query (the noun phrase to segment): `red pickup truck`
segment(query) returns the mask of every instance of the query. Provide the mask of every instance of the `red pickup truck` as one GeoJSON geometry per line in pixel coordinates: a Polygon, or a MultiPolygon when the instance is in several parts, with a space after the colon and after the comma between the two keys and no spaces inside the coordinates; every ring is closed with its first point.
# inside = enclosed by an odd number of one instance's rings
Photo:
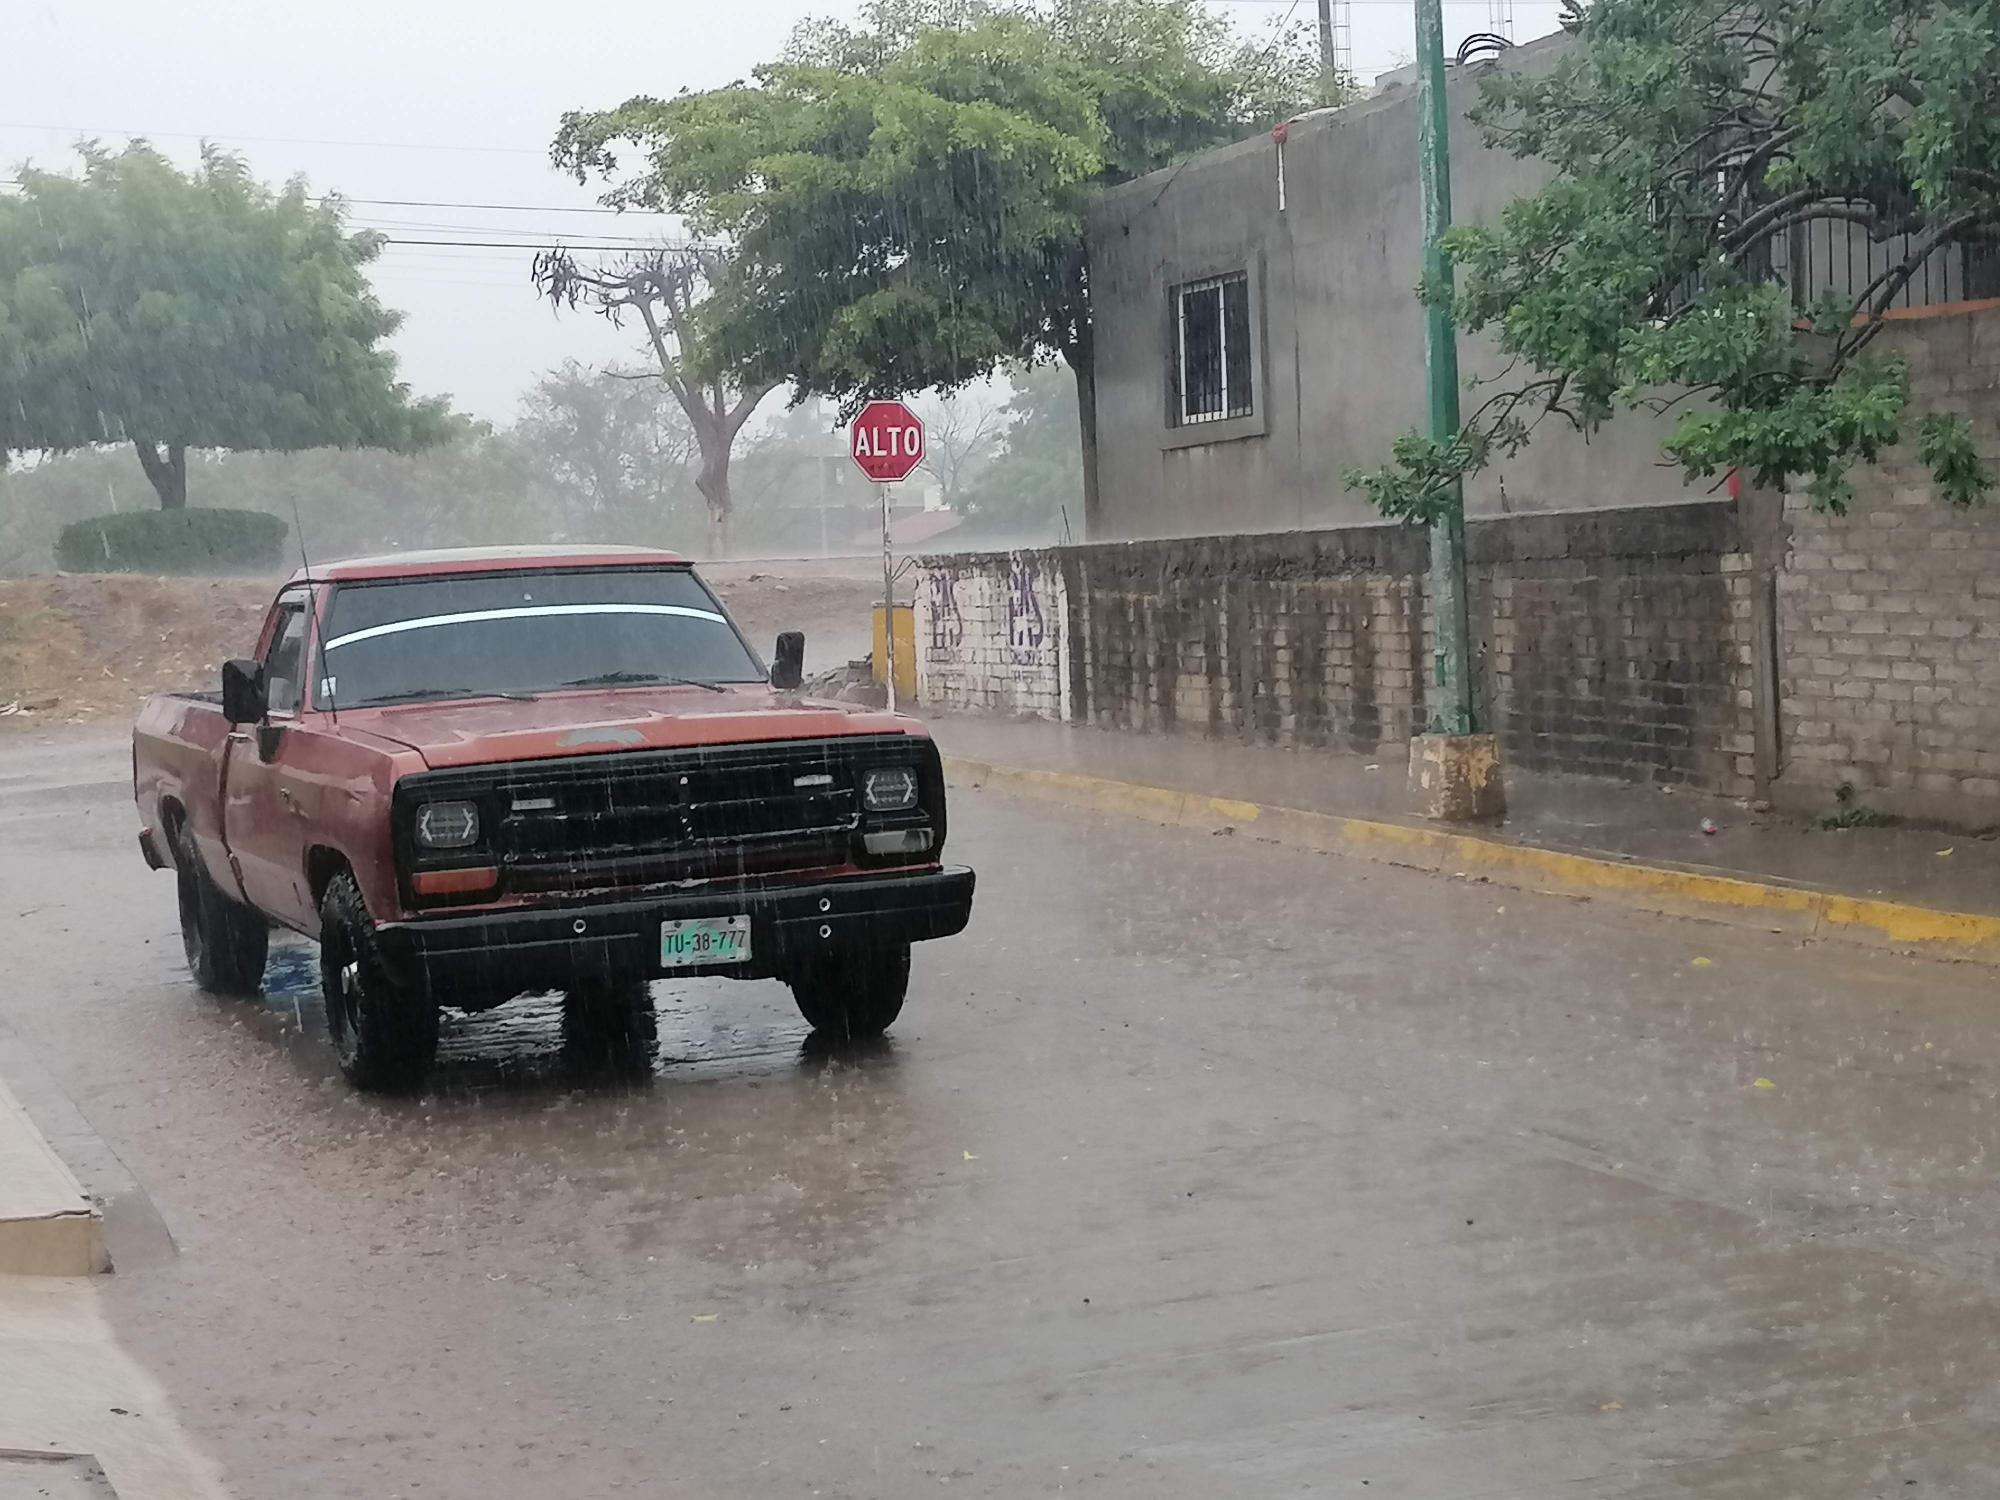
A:
{"type": "Polygon", "coordinates": [[[186,959],[199,985],[219,993],[258,991],[272,924],[317,938],[328,1032],[345,1076],[364,1089],[414,1088],[435,1057],[439,1007],[481,1011],[528,992],[564,991],[566,1024],[626,1055],[649,1055],[654,1028],[648,981],[666,974],[784,979],[811,1026],[843,1039],[879,1035],[904,1004],[912,941],[957,934],[969,921],[974,873],[941,864],[947,825],[940,757],[921,725],[903,716],[800,696],[803,636],[782,633],[769,671],[686,559],[645,548],[473,549],[357,560],[303,570],[278,592],[252,658],[224,664],[219,693],[154,695],[134,726],[134,784],[147,862],[176,872],[186,959]]]}

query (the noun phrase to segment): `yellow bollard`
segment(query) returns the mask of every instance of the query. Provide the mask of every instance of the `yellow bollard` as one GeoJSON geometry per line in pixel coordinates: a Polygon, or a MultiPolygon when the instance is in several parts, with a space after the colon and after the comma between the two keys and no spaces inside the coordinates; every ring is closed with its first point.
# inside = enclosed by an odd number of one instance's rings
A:
{"type": "MultiPolygon", "coordinates": [[[[899,705],[917,701],[917,683],[913,605],[899,604],[894,607],[896,694],[899,705]]],[[[878,683],[886,681],[886,654],[883,625],[883,606],[878,603],[872,609],[872,656],[873,678],[878,683]]]]}

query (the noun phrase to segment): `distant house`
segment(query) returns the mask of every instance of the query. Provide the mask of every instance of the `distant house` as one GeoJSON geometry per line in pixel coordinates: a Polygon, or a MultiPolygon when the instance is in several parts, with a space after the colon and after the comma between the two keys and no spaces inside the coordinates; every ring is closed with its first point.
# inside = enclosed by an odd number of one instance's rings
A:
{"type": "MultiPolygon", "coordinates": [[[[926,506],[922,508],[897,506],[892,512],[891,523],[892,548],[898,553],[936,550],[936,542],[965,523],[965,518],[954,511],[926,506]]],[[[864,553],[880,550],[882,542],[879,512],[871,525],[846,538],[844,551],[864,553]]]]}

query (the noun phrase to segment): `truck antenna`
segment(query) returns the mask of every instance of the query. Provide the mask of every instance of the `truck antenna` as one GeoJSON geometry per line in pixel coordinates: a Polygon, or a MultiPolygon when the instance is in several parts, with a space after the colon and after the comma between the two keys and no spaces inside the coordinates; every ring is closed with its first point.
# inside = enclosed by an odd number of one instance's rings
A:
{"type": "MultiPolygon", "coordinates": [[[[289,499],[294,513],[294,529],[298,542],[305,581],[309,584],[313,582],[312,571],[301,510],[296,489],[292,488],[289,499]]],[[[329,711],[337,724],[337,705],[333,675],[324,671],[324,648],[321,644],[319,656],[320,675],[318,680],[325,690],[329,711]]],[[[312,683],[309,674],[308,687],[312,683]]]]}
{"type": "Polygon", "coordinates": [[[301,511],[295,488],[289,497],[294,514],[295,530],[300,552],[303,572],[307,582],[311,581],[311,569],[301,511]]]}

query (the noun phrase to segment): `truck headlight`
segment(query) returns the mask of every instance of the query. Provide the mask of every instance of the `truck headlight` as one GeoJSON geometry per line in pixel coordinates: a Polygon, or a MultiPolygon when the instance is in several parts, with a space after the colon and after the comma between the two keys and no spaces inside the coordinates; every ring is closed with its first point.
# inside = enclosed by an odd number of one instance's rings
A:
{"type": "Polygon", "coordinates": [[[918,784],[915,769],[906,766],[878,768],[867,771],[863,783],[863,805],[867,811],[879,813],[905,810],[915,806],[918,796],[918,784]]]}
{"type": "Polygon", "coordinates": [[[477,840],[479,832],[479,818],[476,804],[469,801],[430,802],[420,807],[416,818],[415,829],[417,841],[423,848],[437,850],[466,848],[477,840]]]}

